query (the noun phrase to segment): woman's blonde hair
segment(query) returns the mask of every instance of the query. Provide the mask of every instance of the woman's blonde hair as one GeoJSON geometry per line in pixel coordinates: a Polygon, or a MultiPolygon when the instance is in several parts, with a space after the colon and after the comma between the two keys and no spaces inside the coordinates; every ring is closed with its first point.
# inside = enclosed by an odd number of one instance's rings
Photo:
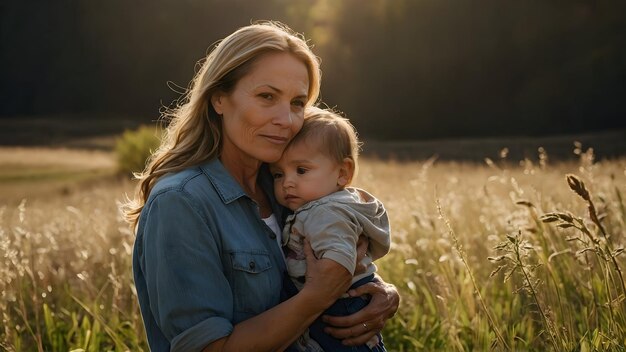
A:
{"type": "Polygon", "coordinates": [[[125,217],[135,228],[139,216],[155,183],[165,174],[178,171],[219,157],[221,150],[221,136],[222,130],[221,119],[215,111],[210,101],[213,94],[218,91],[228,93],[232,91],[239,80],[251,71],[256,60],[263,54],[270,52],[287,52],[292,54],[303,62],[307,67],[309,82],[307,106],[311,106],[319,96],[321,75],[318,58],[314,55],[303,36],[293,31],[285,25],[275,21],[262,21],[239,29],[219,42],[206,58],[191,83],[191,87],[182,98],[181,103],[176,108],[165,111],[162,118],[170,121],[160,146],[151,156],[143,172],[134,175],[139,181],[134,200],[129,200],[122,208],[125,217]]]}
{"type": "Polygon", "coordinates": [[[314,106],[310,106],[305,109],[304,120],[303,126],[296,136],[291,140],[286,149],[298,143],[307,143],[310,148],[314,148],[322,153],[338,164],[342,164],[345,158],[352,160],[353,166],[352,174],[348,184],[355,178],[358,170],[358,158],[361,145],[356,130],[347,118],[342,117],[339,112],[329,109],[324,109],[314,106]]]}

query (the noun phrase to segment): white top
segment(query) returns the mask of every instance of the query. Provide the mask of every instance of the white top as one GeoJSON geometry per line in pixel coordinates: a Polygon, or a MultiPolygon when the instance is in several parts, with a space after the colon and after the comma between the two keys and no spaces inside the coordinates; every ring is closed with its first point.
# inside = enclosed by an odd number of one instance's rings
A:
{"type": "Polygon", "coordinates": [[[266,218],[262,218],[262,219],[271,230],[275,233],[276,237],[276,241],[279,248],[282,248],[281,241],[282,230],[281,229],[274,214],[271,214],[270,216],[266,218]]]}

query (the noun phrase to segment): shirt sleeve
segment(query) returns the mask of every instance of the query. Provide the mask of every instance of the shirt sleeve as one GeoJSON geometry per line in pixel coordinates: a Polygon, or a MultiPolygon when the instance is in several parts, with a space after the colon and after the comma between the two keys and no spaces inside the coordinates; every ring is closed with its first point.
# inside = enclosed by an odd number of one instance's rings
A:
{"type": "Polygon", "coordinates": [[[313,250],[318,258],[332,259],[342,265],[353,275],[356,267],[356,244],[362,229],[357,220],[348,212],[340,208],[325,205],[316,207],[310,210],[307,215],[302,221],[302,232],[309,240],[313,250]]]}
{"type": "Polygon", "coordinates": [[[171,190],[157,196],[149,205],[143,234],[143,252],[140,263],[145,278],[151,311],[160,329],[171,344],[171,351],[193,351],[200,350],[212,342],[232,333],[233,327],[232,321],[233,299],[230,286],[223,273],[219,246],[205,219],[198,211],[199,206],[195,205],[191,197],[184,192],[171,190]]]}

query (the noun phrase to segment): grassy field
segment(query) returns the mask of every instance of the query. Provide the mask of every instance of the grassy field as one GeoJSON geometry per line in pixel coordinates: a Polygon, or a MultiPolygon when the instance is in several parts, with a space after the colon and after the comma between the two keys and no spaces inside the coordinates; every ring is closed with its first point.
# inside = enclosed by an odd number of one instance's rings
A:
{"type": "MultiPolygon", "coordinates": [[[[387,325],[383,334],[389,351],[626,351],[626,286],[625,221],[626,159],[595,162],[593,152],[579,150],[576,162],[552,163],[544,153],[535,161],[499,159],[476,163],[428,160],[401,163],[387,160],[363,159],[356,185],[368,189],[387,205],[393,228],[393,251],[378,263],[381,275],[399,288],[403,300],[398,314],[387,325]]],[[[57,149],[28,149],[0,148],[0,315],[0,348],[9,351],[106,351],[147,350],[131,275],[131,250],[134,238],[118,212],[117,204],[133,187],[132,182],[115,176],[113,156],[107,153],[57,149]]]]}

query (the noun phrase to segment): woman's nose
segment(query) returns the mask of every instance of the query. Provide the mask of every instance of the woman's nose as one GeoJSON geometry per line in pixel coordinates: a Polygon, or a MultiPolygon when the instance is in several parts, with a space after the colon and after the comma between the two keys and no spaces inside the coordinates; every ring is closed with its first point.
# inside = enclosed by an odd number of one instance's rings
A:
{"type": "Polygon", "coordinates": [[[279,104],[276,109],[275,114],[273,121],[274,124],[284,126],[290,126],[293,122],[291,108],[290,104],[279,104]]]}

